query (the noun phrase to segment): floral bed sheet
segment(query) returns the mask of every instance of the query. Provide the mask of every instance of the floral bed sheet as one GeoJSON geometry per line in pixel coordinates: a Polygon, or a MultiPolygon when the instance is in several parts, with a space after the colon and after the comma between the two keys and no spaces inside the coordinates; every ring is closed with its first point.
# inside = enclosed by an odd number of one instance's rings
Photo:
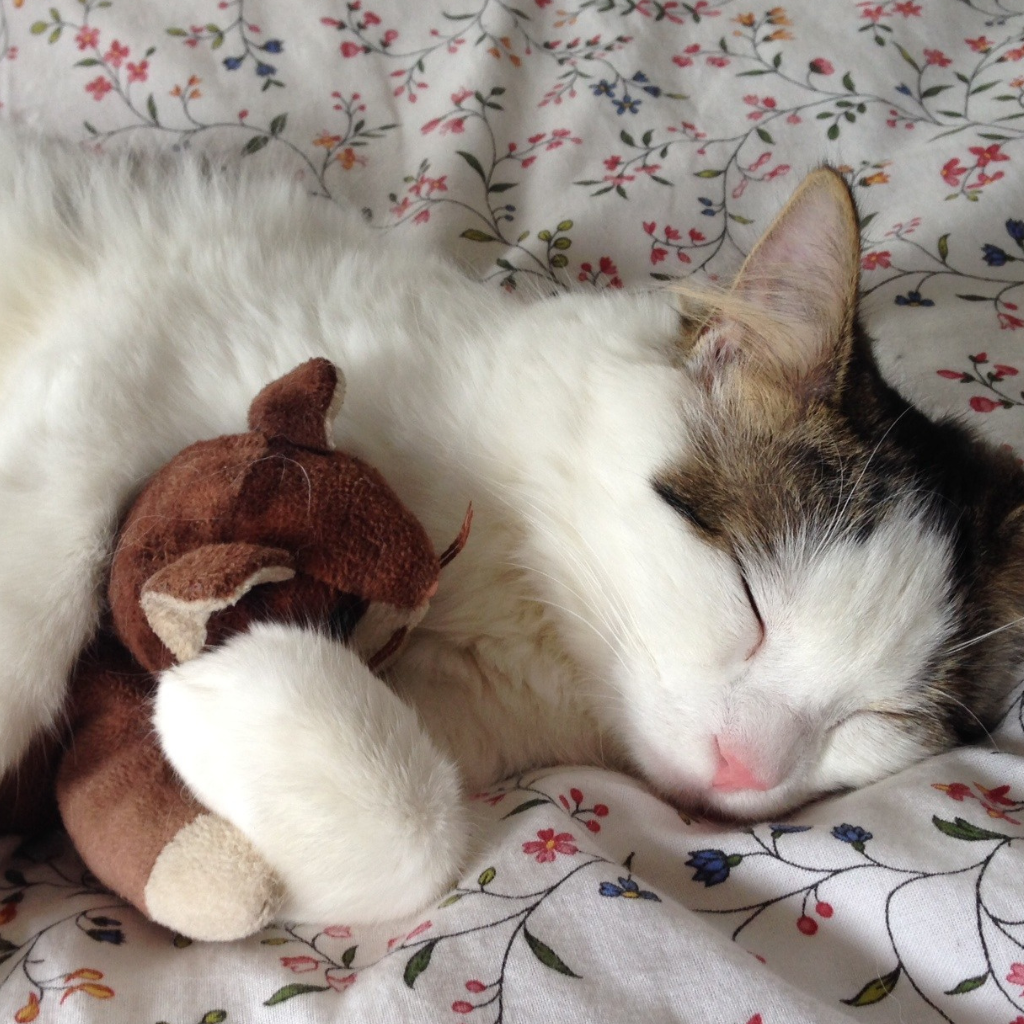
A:
{"type": "MultiPolygon", "coordinates": [[[[641,288],[691,275],[728,276],[803,173],[825,159],[844,170],[864,213],[863,308],[889,375],[931,409],[960,415],[1018,451],[1024,441],[1024,185],[1024,7],[1019,0],[786,0],[783,6],[745,0],[196,0],[0,0],[0,102],[6,115],[97,145],[235,151],[303,178],[312,196],[356,204],[381,228],[426,236],[496,288],[641,288]]],[[[870,789],[825,800],[784,821],[729,828],[685,818],[622,775],[559,767],[511,781],[476,797],[488,821],[485,848],[456,887],[420,918],[385,928],[276,926],[242,944],[195,944],[150,925],[94,884],[61,838],[0,848],[0,1019],[19,1021],[251,1022],[296,1021],[669,1021],[762,1024],[841,1021],[1024,1024],[1024,731],[1019,698],[989,744],[941,756],[870,789]]]]}

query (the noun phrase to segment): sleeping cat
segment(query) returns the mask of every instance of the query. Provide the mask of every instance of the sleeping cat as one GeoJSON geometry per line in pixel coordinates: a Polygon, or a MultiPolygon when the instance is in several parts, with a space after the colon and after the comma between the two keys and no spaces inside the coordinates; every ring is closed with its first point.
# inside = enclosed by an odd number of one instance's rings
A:
{"type": "Polygon", "coordinates": [[[244,429],[247,405],[262,386],[313,355],[326,355],[345,371],[348,397],[336,427],[336,443],[379,467],[441,548],[458,530],[468,502],[476,509],[470,544],[445,573],[429,614],[384,682],[324,633],[266,624],[163,675],[155,722],[167,755],[202,801],[243,830],[281,877],[289,894],[283,915],[300,920],[376,921],[416,911],[452,884],[468,854],[472,821],[463,796],[515,771],[552,762],[608,765],[636,773],[676,805],[741,818],[775,816],[827,791],[863,785],[983,732],[993,723],[1024,648],[1024,476],[1013,460],[951,422],[931,422],[882,381],[856,313],[859,242],[855,210],[841,176],[825,168],[809,175],[751,253],[727,294],[678,296],[572,294],[524,305],[470,281],[443,260],[368,229],[332,205],[312,202],[282,176],[93,157],[2,129],[0,152],[0,770],[10,770],[32,736],[60,717],[69,667],[98,622],[98,591],[116,518],[142,480],[190,441],[244,429]]]}

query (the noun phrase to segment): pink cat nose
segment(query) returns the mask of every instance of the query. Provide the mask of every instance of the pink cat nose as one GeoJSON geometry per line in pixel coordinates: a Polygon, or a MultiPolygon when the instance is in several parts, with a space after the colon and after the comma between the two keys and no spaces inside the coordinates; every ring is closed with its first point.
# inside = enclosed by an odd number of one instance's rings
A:
{"type": "Polygon", "coordinates": [[[716,736],[715,743],[720,759],[719,764],[711,783],[713,788],[727,792],[748,790],[765,791],[772,788],[743,762],[741,757],[729,750],[723,749],[716,736]]]}

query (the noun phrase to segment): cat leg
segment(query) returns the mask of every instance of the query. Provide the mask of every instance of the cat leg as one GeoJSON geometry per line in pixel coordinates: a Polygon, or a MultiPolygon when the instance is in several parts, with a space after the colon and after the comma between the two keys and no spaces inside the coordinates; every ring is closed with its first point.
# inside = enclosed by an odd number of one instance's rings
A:
{"type": "Polygon", "coordinates": [[[264,624],[161,674],[154,721],[167,757],[203,803],[246,834],[285,885],[284,917],[307,922],[371,923],[408,916],[425,908],[454,883],[471,852],[471,830],[456,768],[424,732],[414,710],[396,697],[351,651],[330,638],[293,626],[264,624]]]}

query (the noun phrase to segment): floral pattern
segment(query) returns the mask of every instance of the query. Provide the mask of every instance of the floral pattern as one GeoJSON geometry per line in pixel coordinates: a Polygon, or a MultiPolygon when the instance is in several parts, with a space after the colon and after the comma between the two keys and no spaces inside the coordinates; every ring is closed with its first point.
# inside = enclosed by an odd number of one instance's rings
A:
{"type": "MultiPolygon", "coordinates": [[[[425,234],[495,287],[536,291],[649,287],[691,276],[725,282],[801,175],[824,158],[841,168],[861,207],[863,314],[900,386],[974,422],[1017,452],[1024,448],[1024,196],[1015,164],[1024,159],[1024,10],[1006,0],[835,0],[827,11],[811,0],[443,0],[414,6],[397,0],[135,0],[0,0],[0,114],[28,119],[95,146],[232,152],[295,173],[315,199],[355,204],[380,229],[425,234]]],[[[784,821],[735,828],[683,817],[627,778],[596,770],[554,769],[500,784],[475,798],[485,823],[483,848],[457,885],[419,918],[384,928],[277,926],[248,941],[212,951],[154,928],[97,886],[59,839],[0,850],[0,1018],[17,1022],[126,1019],[183,1024],[249,1020],[535,1020],[620,1021],[644,1005],[648,1017],[760,1024],[870,1020],[1024,1023],[1024,922],[1019,883],[1024,832],[1023,713],[1018,701],[989,750],[959,750],[864,791],[828,799],[784,821]]]]}

